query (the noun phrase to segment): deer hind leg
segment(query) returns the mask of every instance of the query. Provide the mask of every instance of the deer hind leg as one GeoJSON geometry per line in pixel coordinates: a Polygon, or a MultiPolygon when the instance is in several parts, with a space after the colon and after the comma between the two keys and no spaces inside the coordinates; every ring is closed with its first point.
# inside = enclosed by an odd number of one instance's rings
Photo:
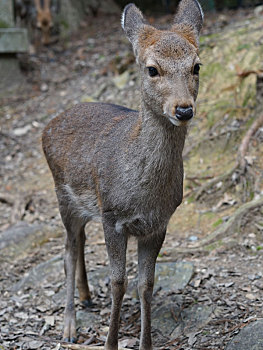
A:
{"type": "Polygon", "coordinates": [[[87,276],[85,264],[85,256],[84,252],[85,244],[85,239],[86,241],[84,226],[81,230],[77,240],[77,248],[78,252],[77,255],[77,276],[76,280],[79,293],[80,300],[84,306],[88,307],[92,305],[90,290],[89,289],[87,276]]]}
{"type": "Polygon", "coordinates": [[[154,277],[156,260],[161,247],[166,233],[153,237],[148,238],[147,240],[143,239],[138,241],[138,265],[139,269],[138,290],[141,306],[141,323],[140,350],[152,350],[151,329],[151,305],[154,282],[154,277]]]}
{"type": "Polygon", "coordinates": [[[118,332],[119,328],[120,312],[123,298],[126,291],[127,286],[126,265],[126,259],[127,237],[124,233],[117,233],[115,229],[115,225],[109,220],[104,217],[103,221],[104,227],[105,241],[110,262],[111,274],[111,283],[112,301],[110,322],[108,335],[105,346],[106,350],[118,350],[118,332]]]}
{"type": "Polygon", "coordinates": [[[64,323],[64,330],[63,337],[64,341],[75,343],[77,339],[76,336],[76,320],[74,300],[75,284],[75,275],[78,258],[80,244],[83,240],[84,223],[80,218],[72,216],[67,207],[66,210],[60,206],[61,215],[66,231],[65,255],[64,260],[64,265],[66,277],[66,303],[64,323]]]}

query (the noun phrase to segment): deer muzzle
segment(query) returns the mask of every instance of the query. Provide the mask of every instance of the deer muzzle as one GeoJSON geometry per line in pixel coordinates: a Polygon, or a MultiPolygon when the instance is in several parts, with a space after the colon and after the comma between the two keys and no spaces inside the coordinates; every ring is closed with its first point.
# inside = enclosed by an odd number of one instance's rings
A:
{"type": "Polygon", "coordinates": [[[193,116],[194,115],[193,108],[192,106],[186,107],[182,107],[178,106],[176,109],[175,115],[178,120],[181,121],[189,121],[193,116]]]}

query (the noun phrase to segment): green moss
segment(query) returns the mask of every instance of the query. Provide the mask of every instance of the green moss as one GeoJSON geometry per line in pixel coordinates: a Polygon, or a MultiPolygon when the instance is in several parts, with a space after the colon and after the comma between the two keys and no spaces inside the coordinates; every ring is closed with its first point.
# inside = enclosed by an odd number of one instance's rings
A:
{"type": "Polygon", "coordinates": [[[250,45],[249,44],[241,44],[237,47],[237,51],[240,51],[246,49],[247,51],[250,47],[250,45]]]}
{"type": "Polygon", "coordinates": [[[204,249],[207,251],[212,251],[222,246],[223,244],[222,240],[219,240],[206,246],[205,247],[204,249]]]}
{"type": "Polygon", "coordinates": [[[219,219],[214,223],[213,224],[212,226],[215,228],[223,223],[223,221],[221,218],[219,219]]]}
{"type": "Polygon", "coordinates": [[[0,28],[8,28],[11,27],[7,24],[9,23],[4,22],[6,21],[0,20],[0,28]]]}
{"type": "Polygon", "coordinates": [[[68,22],[63,19],[62,19],[59,21],[61,26],[63,26],[65,30],[68,30],[69,29],[69,25],[68,22]]]}

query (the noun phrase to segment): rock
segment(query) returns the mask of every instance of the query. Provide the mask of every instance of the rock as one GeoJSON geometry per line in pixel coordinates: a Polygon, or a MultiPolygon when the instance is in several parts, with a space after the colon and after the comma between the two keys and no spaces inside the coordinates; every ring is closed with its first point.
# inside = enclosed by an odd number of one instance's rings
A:
{"type": "Polygon", "coordinates": [[[177,263],[172,262],[172,263],[156,263],[155,283],[155,287],[157,290],[160,286],[163,291],[173,291],[177,290],[184,289],[191,279],[193,275],[194,271],[194,265],[189,262],[175,262],[177,263]]]}
{"type": "Polygon", "coordinates": [[[101,319],[100,315],[93,313],[87,310],[79,310],[81,311],[77,311],[76,316],[77,323],[77,327],[87,328],[91,326],[94,328],[94,326],[99,326],[101,321],[101,319]]]}
{"type": "Polygon", "coordinates": [[[255,7],[254,12],[255,16],[258,17],[262,16],[263,14],[263,5],[258,5],[260,6],[255,7]]]}
{"type": "Polygon", "coordinates": [[[42,83],[40,86],[40,91],[43,92],[47,92],[49,88],[49,87],[46,83],[42,83]]]}
{"type": "Polygon", "coordinates": [[[46,225],[34,224],[30,224],[21,221],[16,224],[11,226],[7,229],[1,233],[0,249],[3,256],[8,256],[9,259],[16,258],[18,261],[21,257],[25,256],[32,247],[37,245],[49,237],[57,235],[53,228],[46,225]]]}
{"type": "Polygon", "coordinates": [[[177,327],[174,330],[171,335],[172,338],[176,338],[183,333],[185,336],[189,336],[194,333],[198,332],[201,329],[211,320],[213,312],[215,312],[214,307],[210,305],[195,304],[195,305],[189,307],[184,309],[180,311],[180,316],[177,327]]]}
{"type": "Polygon", "coordinates": [[[13,132],[15,136],[22,136],[28,133],[29,130],[31,130],[31,125],[26,125],[26,126],[19,128],[14,129],[13,132]]]}
{"type": "Polygon", "coordinates": [[[153,327],[158,329],[162,334],[166,336],[170,336],[174,339],[182,335],[187,336],[191,334],[195,333],[210,321],[212,314],[213,310],[213,306],[199,305],[194,305],[182,310],[181,305],[183,300],[183,296],[177,295],[175,300],[171,302],[167,302],[163,305],[154,309],[152,315],[152,323],[153,327]]]}
{"type": "Polygon", "coordinates": [[[82,96],[81,100],[82,104],[84,102],[96,102],[97,100],[93,97],[88,95],[84,95],[85,96],[82,96]]]}
{"type": "Polygon", "coordinates": [[[113,82],[118,89],[121,90],[125,87],[128,82],[129,78],[129,73],[130,72],[126,71],[125,72],[113,78],[113,82]]]}
{"type": "Polygon", "coordinates": [[[225,350],[246,350],[250,349],[257,350],[262,350],[263,348],[263,331],[262,333],[263,325],[263,319],[261,319],[249,324],[245,327],[240,330],[239,334],[234,337],[227,346],[225,350]]]}
{"type": "Polygon", "coordinates": [[[17,283],[13,286],[12,290],[15,292],[24,288],[33,288],[40,285],[44,286],[44,284],[49,282],[59,281],[59,278],[63,272],[63,264],[64,266],[63,257],[60,255],[51,259],[46,262],[41,263],[26,273],[22,279],[17,283]]]}
{"type": "MultiPolygon", "coordinates": [[[[194,267],[192,263],[188,262],[173,262],[171,263],[157,263],[156,265],[155,278],[155,282],[154,289],[157,290],[160,288],[164,291],[174,291],[184,289],[191,279],[193,275],[194,271],[194,267]]],[[[127,293],[134,298],[138,298],[137,287],[137,278],[129,283],[129,284],[127,293]]]]}

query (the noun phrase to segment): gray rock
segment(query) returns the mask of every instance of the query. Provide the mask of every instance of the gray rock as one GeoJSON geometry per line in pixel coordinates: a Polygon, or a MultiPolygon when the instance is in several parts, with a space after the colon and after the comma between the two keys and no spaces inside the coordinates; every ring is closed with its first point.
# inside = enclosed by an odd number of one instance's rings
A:
{"type": "Polygon", "coordinates": [[[0,31],[0,53],[18,53],[27,52],[29,47],[29,44],[26,29],[18,28],[1,28],[0,31]]]}
{"type": "Polygon", "coordinates": [[[261,319],[247,325],[246,327],[242,328],[238,335],[235,336],[226,347],[226,350],[262,350],[263,348],[263,319],[261,319]]]}
{"type": "Polygon", "coordinates": [[[57,232],[57,228],[54,228],[46,225],[34,224],[29,224],[25,222],[18,222],[18,223],[10,227],[1,233],[0,248],[2,256],[7,256],[9,260],[15,258],[18,260],[24,256],[28,255],[28,251],[32,250],[32,246],[40,245],[44,241],[51,237],[57,236],[61,231],[57,232]]]}
{"type": "Polygon", "coordinates": [[[194,265],[189,262],[175,262],[170,263],[156,263],[155,283],[155,287],[157,290],[160,286],[163,291],[176,291],[185,288],[190,281],[193,275],[194,271],[194,265]]]}
{"type": "Polygon", "coordinates": [[[27,288],[34,288],[34,286],[43,286],[50,282],[59,281],[60,277],[63,272],[64,275],[63,267],[64,263],[63,262],[63,257],[60,255],[51,259],[46,262],[41,263],[32,269],[24,275],[22,279],[13,286],[12,289],[15,292],[22,289],[27,288]]]}
{"type": "Polygon", "coordinates": [[[175,338],[182,334],[189,337],[193,333],[197,332],[201,329],[211,320],[212,316],[215,311],[213,306],[209,305],[196,304],[181,311],[179,319],[179,323],[172,333],[170,337],[175,338]]]}
{"type": "MultiPolygon", "coordinates": [[[[154,289],[157,290],[160,288],[164,291],[175,291],[179,290],[184,289],[191,279],[193,275],[194,271],[194,265],[189,262],[172,262],[170,263],[157,263],[156,265],[155,278],[155,282],[154,289]]],[[[127,293],[134,298],[138,298],[137,287],[137,278],[129,283],[128,289],[127,293]]]]}
{"type": "Polygon", "coordinates": [[[213,310],[213,306],[200,305],[198,304],[182,310],[180,306],[182,302],[183,296],[178,295],[173,303],[168,302],[152,311],[152,323],[153,327],[161,331],[163,335],[168,336],[172,338],[176,338],[182,335],[187,336],[199,330],[210,321],[212,316],[213,310]]]}
{"type": "Polygon", "coordinates": [[[92,327],[100,325],[101,319],[100,315],[93,313],[87,310],[79,310],[81,311],[77,311],[76,316],[77,323],[77,327],[81,327],[82,328],[92,326],[92,327]]]}

